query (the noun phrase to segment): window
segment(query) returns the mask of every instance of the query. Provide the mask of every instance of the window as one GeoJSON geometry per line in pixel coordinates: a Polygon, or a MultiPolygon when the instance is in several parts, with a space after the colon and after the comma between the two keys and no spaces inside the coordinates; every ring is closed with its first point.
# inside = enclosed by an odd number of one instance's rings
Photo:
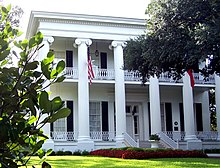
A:
{"type": "Polygon", "coordinates": [[[73,67],[73,51],[71,51],[67,50],[66,53],[66,67],[73,67]]]}
{"type": "Polygon", "coordinates": [[[101,117],[100,106],[100,102],[90,102],[89,105],[89,115],[90,127],[90,131],[101,131],[101,117]]]}
{"type": "Polygon", "coordinates": [[[66,107],[67,107],[71,110],[71,114],[66,118],[63,118],[59,119],[53,123],[51,125],[51,131],[58,132],[73,132],[73,101],[66,101],[66,107]]]}

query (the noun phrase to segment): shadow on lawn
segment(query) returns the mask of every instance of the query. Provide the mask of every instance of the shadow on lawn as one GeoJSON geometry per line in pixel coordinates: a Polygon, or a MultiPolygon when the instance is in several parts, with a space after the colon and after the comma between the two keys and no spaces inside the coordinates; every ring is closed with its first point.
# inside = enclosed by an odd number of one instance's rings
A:
{"type": "MultiPolygon", "coordinates": [[[[63,156],[55,157],[51,156],[53,157],[48,157],[47,162],[49,162],[52,166],[52,168],[147,168],[161,168],[159,167],[168,168],[216,168],[214,167],[219,168],[220,166],[220,159],[200,158],[171,158],[155,159],[137,160],[123,159],[109,158],[103,157],[77,156],[63,156]]],[[[41,167],[36,167],[39,168],[41,167]]]]}

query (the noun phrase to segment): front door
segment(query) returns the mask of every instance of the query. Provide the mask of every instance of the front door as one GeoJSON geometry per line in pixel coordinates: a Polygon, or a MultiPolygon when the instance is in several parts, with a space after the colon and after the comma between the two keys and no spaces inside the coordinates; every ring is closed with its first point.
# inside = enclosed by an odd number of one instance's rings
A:
{"type": "Polygon", "coordinates": [[[132,105],[127,105],[126,108],[126,130],[129,135],[134,139],[137,140],[139,137],[139,106],[136,104],[130,104],[132,105]]]}

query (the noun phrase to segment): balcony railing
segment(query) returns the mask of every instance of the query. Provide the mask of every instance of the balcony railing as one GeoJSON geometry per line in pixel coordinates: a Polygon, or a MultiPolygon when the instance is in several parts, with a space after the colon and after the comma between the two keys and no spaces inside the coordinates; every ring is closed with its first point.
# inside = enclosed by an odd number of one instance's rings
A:
{"type": "Polygon", "coordinates": [[[51,138],[55,141],[73,141],[77,139],[76,136],[77,135],[73,132],[62,132],[64,131],[60,132],[62,131],[58,131],[56,132],[51,132],[51,138]]]}
{"type": "Polygon", "coordinates": [[[90,134],[90,138],[95,141],[114,141],[115,137],[115,133],[114,132],[102,131],[91,131],[90,134]]]}
{"type": "MultiPolygon", "coordinates": [[[[51,139],[53,139],[55,141],[73,141],[77,140],[77,134],[73,132],[56,131],[52,131],[54,132],[51,132],[51,139]]],[[[115,133],[114,132],[102,131],[91,131],[90,134],[90,138],[95,141],[114,141],[115,137],[115,133]]]]}
{"type": "MultiPolygon", "coordinates": [[[[92,68],[94,69],[95,78],[93,79],[100,80],[114,80],[115,78],[115,73],[114,69],[100,69],[96,67],[92,68]]],[[[141,81],[142,79],[142,78],[141,74],[137,71],[129,71],[125,70],[124,73],[124,77],[125,81],[141,81]]],[[[205,81],[203,77],[203,76],[198,73],[194,73],[194,79],[196,84],[214,84],[215,82],[215,80],[214,75],[209,76],[205,81]]],[[[77,79],[78,77],[78,69],[76,68],[70,67],[66,67],[64,74],[65,74],[67,79],[77,79]]],[[[162,73],[159,78],[159,82],[176,83],[180,83],[184,82],[181,80],[183,79],[175,80],[166,73],[162,73]]]]}
{"type": "MultiPolygon", "coordinates": [[[[197,137],[199,139],[203,141],[217,141],[218,136],[218,132],[214,131],[197,131],[199,132],[195,132],[195,134],[197,137]]],[[[175,141],[184,141],[185,136],[185,132],[177,132],[168,131],[164,132],[169,138],[175,141]]]]}

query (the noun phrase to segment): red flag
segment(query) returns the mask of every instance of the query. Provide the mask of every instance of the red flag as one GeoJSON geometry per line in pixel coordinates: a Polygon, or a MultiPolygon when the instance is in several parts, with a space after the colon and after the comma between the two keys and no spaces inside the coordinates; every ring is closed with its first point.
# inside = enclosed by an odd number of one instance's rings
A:
{"type": "Polygon", "coordinates": [[[92,66],[91,58],[90,51],[89,46],[87,52],[88,50],[88,78],[91,86],[93,78],[95,77],[94,74],[92,66]]]}
{"type": "Polygon", "coordinates": [[[187,72],[190,78],[191,87],[194,88],[195,83],[192,71],[192,69],[189,69],[187,72]]]}

